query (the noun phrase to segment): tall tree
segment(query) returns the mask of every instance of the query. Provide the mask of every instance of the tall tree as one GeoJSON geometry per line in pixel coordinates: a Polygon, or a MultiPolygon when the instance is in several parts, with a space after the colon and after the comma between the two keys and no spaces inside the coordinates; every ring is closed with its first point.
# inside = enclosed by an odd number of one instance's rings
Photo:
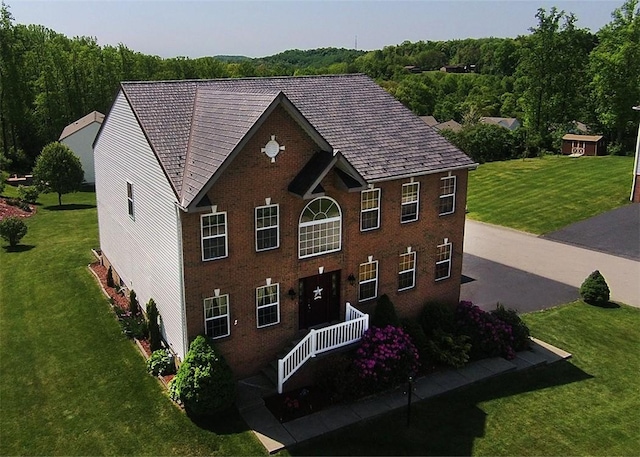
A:
{"type": "Polygon", "coordinates": [[[590,57],[589,73],[592,79],[591,88],[597,119],[606,130],[610,137],[623,147],[632,149],[635,127],[633,105],[640,103],[640,10],[637,0],[628,0],[612,13],[612,21],[598,32],[599,43],[592,51],[590,57]]]}

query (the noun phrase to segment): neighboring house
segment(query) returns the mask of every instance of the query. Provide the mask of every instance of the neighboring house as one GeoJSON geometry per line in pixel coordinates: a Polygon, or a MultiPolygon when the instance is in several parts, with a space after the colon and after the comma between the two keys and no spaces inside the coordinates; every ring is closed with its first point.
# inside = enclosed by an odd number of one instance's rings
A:
{"type": "Polygon", "coordinates": [[[160,311],[164,338],[179,357],[184,357],[190,341],[201,333],[212,337],[238,377],[256,374],[302,331],[348,319],[349,303],[363,312],[372,313],[377,297],[387,293],[400,316],[417,316],[426,301],[458,302],[460,288],[468,169],[477,165],[365,75],[324,76],[123,83],[95,143],[96,185],[100,240],[104,264],[112,266],[118,281],[136,291],[142,305],[153,297],[160,311]]]}
{"type": "Polygon", "coordinates": [[[450,130],[456,132],[458,132],[462,130],[462,125],[456,121],[454,120],[450,120],[445,122],[434,125],[433,128],[434,128],[439,131],[446,130],[450,130]]]}
{"type": "Polygon", "coordinates": [[[562,154],[567,155],[580,156],[585,155],[589,156],[606,155],[606,146],[604,138],[600,135],[585,135],[567,134],[562,137],[562,145],[561,150],[562,154]]]}
{"type": "Polygon", "coordinates": [[[481,117],[480,120],[481,123],[498,125],[512,131],[520,127],[521,123],[515,118],[493,117],[481,117]]]}
{"type": "Polygon", "coordinates": [[[104,115],[96,111],[92,112],[64,128],[60,136],[59,141],[69,147],[80,159],[84,174],[84,181],[91,184],[95,183],[93,143],[103,121],[104,115]]]}
{"type": "Polygon", "coordinates": [[[422,116],[420,117],[428,126],[432,127],[435,127],[440,122],[433,116],[422,116]]]}
{"type": "MultiPolygon", "coordinates": [[[[636,147],[634,163],[634,176],[632,184],[632,188],[630,198],[631,202],[640,202],[640,126],[639,124],[637,137],[636,142],[636,147]]],[[[640,105],[632,107],[635,111],[640,111],[640,105]]]]}

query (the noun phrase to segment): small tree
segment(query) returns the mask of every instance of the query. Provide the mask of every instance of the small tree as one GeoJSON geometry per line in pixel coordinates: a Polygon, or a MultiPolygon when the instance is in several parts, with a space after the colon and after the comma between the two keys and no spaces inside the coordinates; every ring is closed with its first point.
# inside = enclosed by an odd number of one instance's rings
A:
{"type": "Polygon", "coordinates": [[[149,331],[150,349],[154,351],[161,349],[162,345],[161,340],[161,334],[158,320],[159,316],[158,310],[154,300],[150,299],[146,306],[147,315],[149,331]]]}
{"type": "Polygon", "coordinates": [[[138,314],[139,310],[139,303],[137,297],[137,296],[134,290],[131,290],[129,296],[129,311],[131,315],[135,315],[138,314]]]}
{"type": "Polygon", "coordinates": [[[399,326],[399,320],[396,313],[394,305],[386,294],[384,294],[378,298],[372,319],[370,324],[373,326],[382,328],[388,325],[399,326]]]}
{"type": "Polygon", "coordinates": [[[41,192],[57,192],[59,205],[62,205],[61,195],[79,190],[84,178],[84,174],[80,160],[71,150],[68,146],[57,142],[53,142],[45,146],[36,160],[35,166],[33,170],[33,178],[37,189],[41,192]]]}
{"type": "Polygon", "coordinates": [[[176,375],[169,387],[170,396],[175,401],[180,401],[184,406],[188,414],[198,417],[210,416],[231,406],[235,399],[236,387],[234,376],[222,355],[218,354],[211,340],[204,336],[200,335],[192,342],[183,362],[180,366],[176,375]]]}
{"type": "Polygon", "coordinates": [[[599,271],[595,269],[585,280],[582,284],[579,290],[580,295],[583,301],[589,304],[601,306],[607,304],[610,298],[610,290],[605,279],[599,271]]]}
{"type": "Polygon", "coordinates": [[[19,218],[15,217],[8,217],[0,222],[0,236],[4,239],[9,243],[10,247],[15,247],[26,234],[27,232],[27,227],[25,223],[19,218]]]}

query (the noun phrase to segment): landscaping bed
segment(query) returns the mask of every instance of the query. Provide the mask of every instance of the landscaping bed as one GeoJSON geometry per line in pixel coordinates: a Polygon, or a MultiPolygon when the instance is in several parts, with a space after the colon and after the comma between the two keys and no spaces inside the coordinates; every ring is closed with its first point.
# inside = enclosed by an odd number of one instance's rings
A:
{"type": "Polygon", "coordinates": [[[32,204],[23,203],[16,199],[12,198],[6,198],[2,197],[4,198],[0,198],[0,220],[10,217],[27,218],[33,216],[36,212],[36,205],[32,204]]]}

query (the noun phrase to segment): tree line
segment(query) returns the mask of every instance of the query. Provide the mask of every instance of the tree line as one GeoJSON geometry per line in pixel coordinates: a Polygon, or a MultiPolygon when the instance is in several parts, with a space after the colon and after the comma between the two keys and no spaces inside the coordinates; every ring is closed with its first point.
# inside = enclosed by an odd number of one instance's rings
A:
{"type": "MultiPolygon", "coordinates": [[[[519,37],[407,42],[368,52],[349,49],[324,48],[308,51],[290,50],[271,56],[256,59],[237,56],[162,58],[133,51],[122,44],[101,46],[94,37],[67,37],[43,26],[16,24],[7,5],[2,3],[0,13],[0,167],[18,171],[29,171],[44,145],[55,140],[66,125],[94,110],[107,113],[121,81],[226,78],[364,72],[418,115],[432,115],[441,121],[453,119],[478,132],[497,138],[502,136],[474,126],[480,116],[516,117],[523,122],[523,131],[513,138],[512,154],[557,150],[558,138],[578,121],[588,124],[594,132],[604,134],[612,145],[610,151],[625,153],[633,150],[638,119],[631,107],[640,103],[640,13],[637,0],[627,0],[613,12],[611,22],[595,33],[578,26],[578,19],[572,14],[552,8],[548,11],[540,8],[536,15],[538,23],[528,34],[519,37]],[[437,71],[445,65],[473,65],[474,73],[454,74],[437,71]]],[[[451,139],[460,145],[465,142],[451,134],[451,139]]]]}

